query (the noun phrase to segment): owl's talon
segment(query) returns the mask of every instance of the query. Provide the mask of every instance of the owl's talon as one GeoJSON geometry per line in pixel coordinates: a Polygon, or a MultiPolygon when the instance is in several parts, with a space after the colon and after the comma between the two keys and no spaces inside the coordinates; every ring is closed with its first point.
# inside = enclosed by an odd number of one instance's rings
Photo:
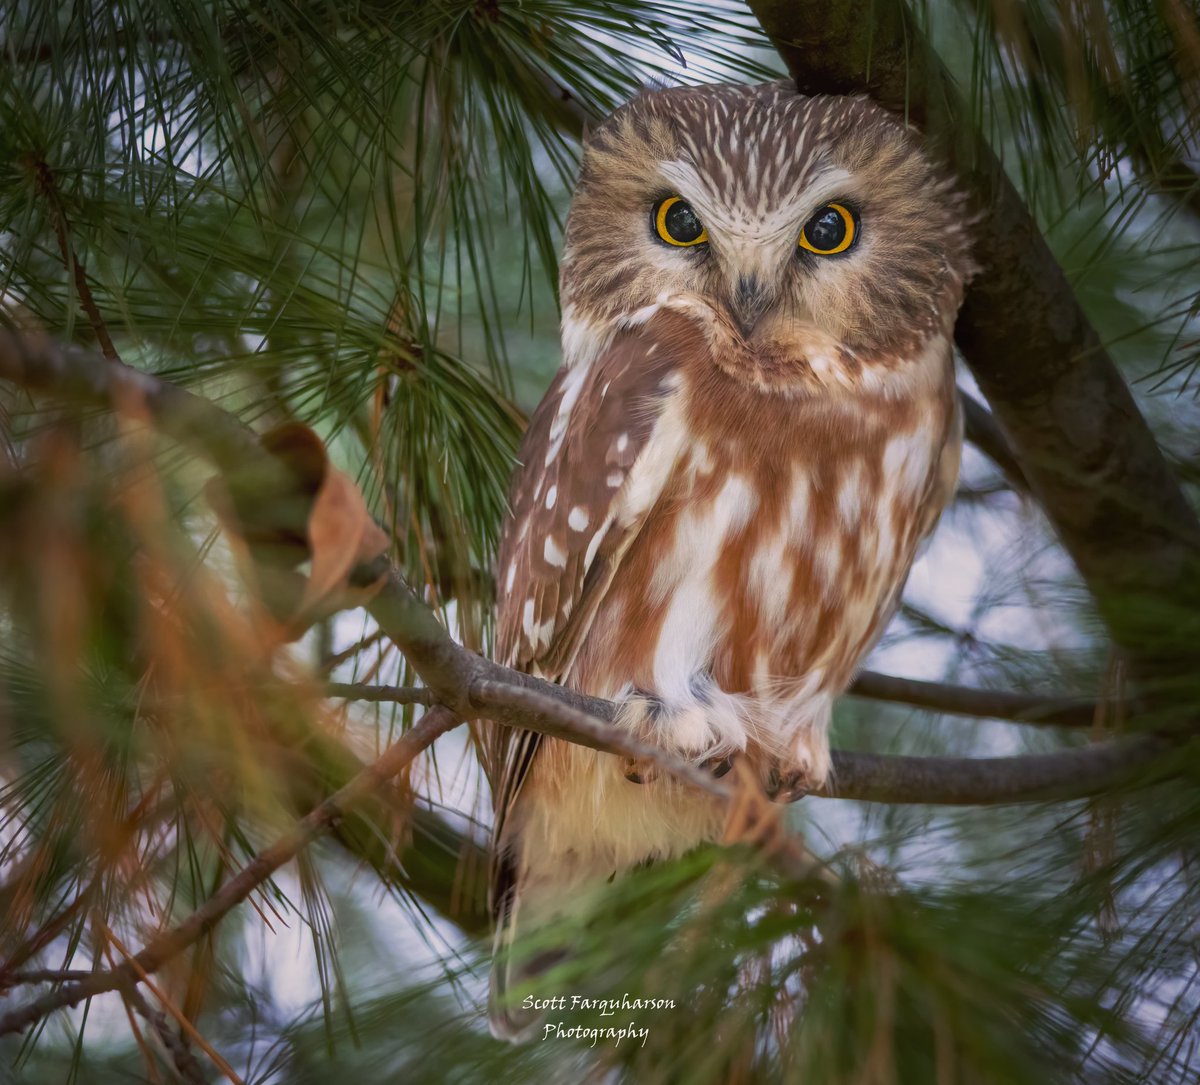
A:
{"type": "Polygon", "coordinates": [[[799,800],[809,794],[811,790],[807,777],[801,773],[786,780],[776,796],[776,801],[787,803],[799,800]]]}
{"type": "Polygon", "coordinates": [[[708,770],[715,779],[720,779],[730,772],[732,768],[732,761],[730,757],[724,757],[717,759],[711,759],[705,762],[703,767],[708,770]]]}
{"type": "Polygon", "coordinates": [[[771,801],[783,804],[794,802],[807,795],[819,785],[806,770],[782,771],[778,766],[772,765],[767,771],[763,780],[763,791],[771,801]]]}

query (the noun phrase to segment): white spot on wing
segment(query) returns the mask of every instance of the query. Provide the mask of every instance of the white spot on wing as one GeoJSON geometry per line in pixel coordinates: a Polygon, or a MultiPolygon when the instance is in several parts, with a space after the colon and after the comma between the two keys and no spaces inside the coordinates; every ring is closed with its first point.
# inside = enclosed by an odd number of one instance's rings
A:
{"type": "MultiPolygon", "coordinates": [[[[688,428],[677,396],[671,396],[666,402],[656,422],[649,439],[629,474],[629,478],[618,512],[620,524],[627,525],[640,518],[658,498],[667,479],[673,471],[688,438],[688,428]]],[[[615,485],[610,474],[608,481],[610,486],[615,485]]]]}
{"type": "Polygon", "coordinates": [[[599,547],[609,528],[612,525],[613,519],[610,515],[605,521],[595,535],[590,541],[586,549],[584,562],[585,568],[590,567],[595,557],[599,547]]]}
{"type": "Polygon", "coordinates": [[[545,508],[549,510],[554,508],[556,502],[557,492],[557,486],[552,484],[547,492],[545,500],[545,508]]]}
{"type": "Polygon", "coordinates": [[[577,366],[568,370],[563,380],[562,396],[550,428],[549,437],[550,441],[545,460],[547,466],[552,463],[559,451],[568,428],[572,412],[587,378],[589,370],[587,366],[577,366]]]}
{"type": "Polygon", "coordinates": [[[840,546],[835,545],[831,540],[827,539],[813,549],[813,569],[818,579],[827,591],[833,587],[840,568],[841,560],[840,546]]]}
{"type": "Polygon", "coordinates": [[[708,445],[702,441],[696,441],[691,448],[691,461],[694,470],[701,474],[710,474],[713,469],[713,462],[708,445]]]}
{"type": "Polygon", "coordinates": [[[567,556],[566,552],[558,547],[552,535],[548,535],[544,541],[543,555],[546,562],[553,567],[558,568],[565,568],[567,561],[567,556]]]}
{"type": "Polygon", "coordinates": [[[586,530],[590,519],[587,510],[581,506],[575,506],[570,511],[568,518],[568,524],[571,529],[578,532],[586,530]]]}

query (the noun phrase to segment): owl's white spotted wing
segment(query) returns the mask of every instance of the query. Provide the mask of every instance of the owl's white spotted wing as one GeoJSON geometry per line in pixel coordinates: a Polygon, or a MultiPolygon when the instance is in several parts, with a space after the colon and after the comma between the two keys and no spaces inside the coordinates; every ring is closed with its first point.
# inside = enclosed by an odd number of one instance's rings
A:
{"type": "Polygon", "coordinates": [[[928,543],[942,513],[952,499],[956,489],[960,470],[964,420],[956,389],[951,385],[948,390],[953,402],[950,408],[950,423],[927,498],[920,536],[924,545],[928,543]]]}
{"type": "MultiPolygon", "coordinates": [[[[519,453],[520,464],[510,492],[511,514],[502,536],[497,572],[498,613],[497,658],[508,665],[554,680],[568,679],[570,667],[627,548],[637,534],[673,466],[681,433],[670,408],[678,383],[677,370],[684,353],[699,346],[685,321],[664,313],[638,328],[622,333],[596,359],[561,370],[532,417],[519,453]]],[[[494,795],[497,840],[537,748],[539,735],[496,726],[490,735],[488,759],[494,795]]]]}

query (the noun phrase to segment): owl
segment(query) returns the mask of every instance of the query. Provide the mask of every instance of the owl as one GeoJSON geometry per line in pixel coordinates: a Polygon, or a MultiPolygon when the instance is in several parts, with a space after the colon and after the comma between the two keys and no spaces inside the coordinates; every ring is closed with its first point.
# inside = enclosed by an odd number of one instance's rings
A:
{"type": "MultiPolygon", "coordinates": [[[[964,200],[902,121],[864,98],[805,97],[781,83],[670,88],[642,93],[610,116],[587,138],[561,259],[562,366],[530,421],[518,458],[497,564],[497,658],[511,666],[618,703],[617,725],[722,774],[739,758],[768,788],[821,786],[830,772],[830,710],[893,613],[920,541],[931,531],[956,482],[962,438],[953,371],[952,327],[971,268],[964,200]]],[[[677,856],[723,831],[724,804],[638,764],[553,738],[496,727],[488,733],[488,760],[495,805],[492,894],[497,931],[492,988],[492,1031],[510,1039],[529,1029],[532,1016],[506,1004],[506,990],[552,961],[513,962],[511,938],[554,917],[581,891],[644,861],[677,856]]]]}

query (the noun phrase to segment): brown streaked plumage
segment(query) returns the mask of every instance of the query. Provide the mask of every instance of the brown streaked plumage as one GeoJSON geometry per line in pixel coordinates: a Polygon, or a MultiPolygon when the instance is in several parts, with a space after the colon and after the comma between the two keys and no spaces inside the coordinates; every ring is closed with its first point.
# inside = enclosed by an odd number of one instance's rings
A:
{"type": "MultiPolygon", "coordinates": [[[[564,365],[532,419],[521,452],[498,564],[498,657],[504,662],[622,704],[620,721],[649,738],[701,761],[743,756],[754,769],[819,785],[829,772],[827,730],[831,706],[889,620],[921,539],[931,530],[956,481],[960,440],[949,335],[970,266],[961,199],[901,121],[862,99],[802,98],[780,83],[757,87],[715,86],[647,92],[620,109],[589,138],[567,228],[562,266],[564,365]],[[815,213],[835,204],[853,216],[851,248],[821,256],[796,244],[815,213]],[[690,204],[705,232],[688,248],[657,235],[655,208],[672,195],[690,204]]],[[[562,908],[573,890],[642,861],[676,855],[721,832],[723,811],[713,800],[650,776],[634,784],[618,759],[567,743],[495,728],[488,757],[496,807],[494,900],[498,929],[492,1025],[499,1035],[518,1036],[532,1019],[502,1004],[512,978],[507,951],[516,923],[534,924],[562,908]]]]}

